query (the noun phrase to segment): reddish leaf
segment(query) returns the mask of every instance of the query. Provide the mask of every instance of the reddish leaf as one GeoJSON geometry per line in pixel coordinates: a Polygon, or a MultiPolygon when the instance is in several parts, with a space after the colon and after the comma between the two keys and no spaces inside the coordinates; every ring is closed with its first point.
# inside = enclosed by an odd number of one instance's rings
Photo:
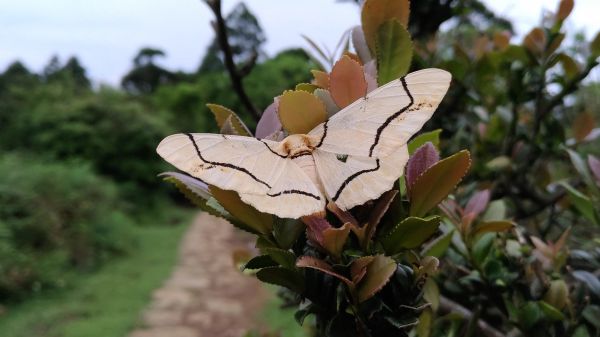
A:
{"type": "Polygon", "coordinates": [[[427,142],[418,148],[410,158],[407,164],[406,169],[406,176],[407,188],[410,192],[410,190],[419,176],[424,172],[430,167],[439,161],[439,154],[437,150],[431,142],[427,142]]]}
{"type": "Polygon", "coordinates": [[[369,240],[374,236],[377,226],[387,211],[397,195],[398,195],[399,191],[395,190],[390,191],[386,192],[378,199],[376,204],[374,208],[370,212],[370,216],[367,225],[367,230],[366,228],[367,235],[366,239],[369,240]]]}
{"type": "Polygon", "coordinates": [[[581,112],[575,119],[572,126],[573,135],[577,142],[580,142],[586,138],[594,128],[595,124],[594,117],[590,113],[586,112],[581,112]]]}
{"type": "Polygon", "coordinates": [[[338,260],[349,235],[351,224],[346,222],[342,227],[338,228],[331,228],[325,229],[322,233],[323,238],[322,243],[323,248],[332,256],[338,260]]]}
{"type": "Polygon", "coordinates": [[[256,137],[260,139],[266,138],[271,135],[280,130],[281,130],[282,126],[280,121],[278,115],[279,100],[276,98],[273,103],[268,106],[263,113],[257,125],[256,130],[256,137]]]}
{"type": "Polygon", "coordinates": [[[403,27],[408,27],[409,16],[410,12],[410,5],[408,0],[367,0],[363,5],[361,16],[362,27],[367,44],[372,52],[375,52],[376,37],[377,31],[384,22],[394,19],[401,23],[403,27]]]}
{"type": "Polygon", "coordinates": [[[482,234],[494,232],[495,233],[508,231],[514,228],[516,225],[513,221],[501,220],[500,221],[496,221],[484,222],[477,225],[474,229],[472,233],[471,232],[472,238],[482,234]]]}
{"type": "Polygon", "coordinates": [[[557,21],[563,21],[569,16],[572,11],[574,7],[574,0],[562,0],[559,5],[558,12],[557,10],[556,17],[557,21]]]}
{"type": "Polygon", "coordinates": [[[490,199],[490,189],[486,189],[481,191],[476,192],[469,200],[464,210],[464,214],[472,214],[476,217],[480,214],[486,209],[490,199]]]}
{"type": "Polygon", "coordinates": [[[335,277],[347,284],[351,288],[355,287],[352,281],[336,272],[331,265],[324,261],[314,257],[308,256],[302,256],[296,261],[296,266],[302,268],[310,268],[315,269],[335,277]]]}
{"type": "Polygon", "coordinates": [[[367,256],[356,259],[352,262],[351,267],[351,272],[352,280],[354,284],[358,284],[366,274],[368,265],[373,261],[374,257],[375,256],[367,256]]]}
{"type": "Polygon", "coordinates": [[[330,75],[330,89],[331,95],[334,101],[340,108],[344,108],[358,99],[365,96],[367,91],[367,85],[362,66],[356,61],[345,55],[335,64],[330,75]]]}
{"type": "Polygon", "coordinates": [[[597,183],[600,184],[600,160],[596,157],[592,155],[588,155],[588,163],[589,167],[595,178],[597,183]]]}
{"type": "Polygon", "coordinates": [[[503,32],[496,32],[494,35],[494,43],[495,47],[499,50],[504,50],[509,46],[510,42],[510,32],[506,31],[501,31],[503,32]]]}
{"type": "Polygon", "coordinates": [[[310,241],[318,245],[318,247],[323,248],[323,232],[328,229],[333,228],[326,219],[320,217],[314,216],[305,216],[301,218],[303,223],[307,226],[307,235],[310,241]]]}
{"type": "Polygon", "coordinates": [[[321,88],[325,89],[329,89],[329,81],[330,81],[328,73],[320,70],[310,70],[313,75],[314,79],[313,83],[321,88]]]}
{"type": "Polygon", "coordinates": [[[529,32],[524,38],[523,45],[531,52],[536,55],[541,55],[545,49],[546,43],[546,36],[544,32],[541,28],[536,27],[529,32]]]}

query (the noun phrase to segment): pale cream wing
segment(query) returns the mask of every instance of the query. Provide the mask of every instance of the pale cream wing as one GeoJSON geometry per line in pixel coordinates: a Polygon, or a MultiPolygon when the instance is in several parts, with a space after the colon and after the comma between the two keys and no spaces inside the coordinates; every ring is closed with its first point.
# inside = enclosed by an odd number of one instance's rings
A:
{"type": "Polygon", "coordinates": [[[207,183],[226,190],[233,190],[239,193],[242,199],[261,211],[283,217],[298,217],[316,212],[323,209],[325,205],[325,198],[306,174],[290,159],[275,150],[279,143],[272,141],[240,136],[205,134],[176,134],[166,138],[159,144],[157,151],[164,159],[179,169],[207,183]]]}
{"type": "Polygon", "coordinates": [[[379,158],[364,156],[351,156],[343,157],[327,151],[315,150],[313,154],[317,171],[328,199],[336,203],[338,207],[346,210],[358,205],[364,204],[366,201],[375,199],[385,192],[391,189],[399,177],[403,175],[405,165],[409,157],[407,146],[403,145],[387,157],[379,158]]]}
{"type": "Polygon", "coordinates": [[[335,115],[326,122],[313,129],[309,134],[318,139],[316,147],[320,150],[338,154],[344,154],[356,156],[382,158],[387,156],[394,152],[401,146],[407,143],[411,136],[421,129],[424,123],[430,118],[448,90],[451,78],[450,73],[439,69],[426,69],[411,73],[402,78],[393,81],[371,92],[364,98],[358,100],[335,115]]]}
{"type": "Polygon", "coordinates": [[[272,187],[267,194],[256,194],[240,193],[240,196],[243,201],[266,213],[274,214],[282,218],[297,218],[325,210],[326,199],[322,194],[318,188],[303,171],[302,169],[291,160],[285,160],[283,171],[278,177],[271,180],[272,187]]]}

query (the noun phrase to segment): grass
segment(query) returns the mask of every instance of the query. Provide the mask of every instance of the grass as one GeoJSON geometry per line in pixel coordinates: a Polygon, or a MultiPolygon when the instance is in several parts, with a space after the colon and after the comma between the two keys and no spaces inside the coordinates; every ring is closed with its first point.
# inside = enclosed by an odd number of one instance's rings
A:
{"type": "MultiPolygon", "coordinates": [[[[280,333],[281,337],[306,337],[310,336],[306,330],[297,323],[294,317],[295,310],[293,308],[285,309],[281,308],[282,301],[276,296],[276,287],[268,286],[271,296],[265,307],[261,316],[271,331],[280,333]]],[[[307,324],[310,318],[307,318],[307,324]]]]}
{"type": "Polygon", "coordinates": [[[167,226],[158,222],[136,227],[136,235],[140,246],[130,254],[109,262],[101,269],[92,273],[79,275],[73,281],[68,290],[60,290],[38,296],[21,304],[6,308],[7,312],[0,317],[0,337],[124,337],[138,322],[139,314],[149,302],[152,290],[160,286],[163,280],[167,278],[174,265],[179,241],[191,218],[191,212],[177,210],[168,215],[175,224],[167,226]]]}

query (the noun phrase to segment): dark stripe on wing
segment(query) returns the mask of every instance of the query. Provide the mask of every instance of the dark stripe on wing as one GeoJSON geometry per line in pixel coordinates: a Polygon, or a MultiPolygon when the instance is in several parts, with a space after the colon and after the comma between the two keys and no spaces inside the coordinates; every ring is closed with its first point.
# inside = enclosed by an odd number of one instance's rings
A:
{"type": "Polygon", "coordinates": [[[376,159],[376,167],[371,169],[367,169],[359,171],[353,174],[344,181],[337,191],[335,195],[332,199],[335,203],[339,197],[346,186],[353,180],[362,174],[376,171],[380,168],[380,164],[379,159],[376,159]]]}
{"type": "Polygon", "coordinates": [[[286,155],[282,155],[273,150],[267,143],[262,140],[258,140],[261,142],[265,145],[270,152],[280,157],[285,159],[285,158],[289,157],[286,155]]]}
{"type": "Polygon", "coordinates": [[[329,120],[327,120],[324,124],[323,126],[324,130],[323,129],[323,134],[319,142],[315,147],[318,148],[322,145],[325,138],[327,134],[328,125],[327,124],[329,120]]]}
{"type": "Polygon", "coordinates": [[[381,134],[390,123],[401,114],[411,107],[414,103],[414,99],[409,90],[406,81],[403,76],[400,80],[404,90],[408,96],[410,100],[409,104],[386,119],[386,121],[378,127],[375,138],[374,142],[371,146],[369,152],[369,157],[372,157],[373,152],[376,146],[379,142],[381,134]]]}
{"type": "Polygon", "coordinates": [[[215,162],[207,160],[203,157],[194,139],[192,134],[186,132],[186,134],[194,146],[195,149],[200,160],[206,163],[218,166],[226,167],[231,168],[237,170],[246,174],[259,183],[263,184],[270,189],[272,187],[265,182],[259,179],[253,174],[246,169],[232,164],[220,162],[215,162]]]}
{"type": "Polygon", "coordinates": [[[318,196],[311,193],[299,190],[291,189],[293,190],[286,190],[273,194],[266,194],[271,197],[275,197],[286,194],[299,194],[311,197],[317,200],[321,200],[322,199],[318,196]]]}

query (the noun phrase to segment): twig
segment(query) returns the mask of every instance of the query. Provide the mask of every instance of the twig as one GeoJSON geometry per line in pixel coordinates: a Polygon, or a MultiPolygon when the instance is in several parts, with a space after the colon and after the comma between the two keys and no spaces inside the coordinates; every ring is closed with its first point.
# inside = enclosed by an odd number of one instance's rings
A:
{"type": "Polygon", "coordinates": [[[251,101],[245,90],[242,81],[243,76],[237,68],[233,58],[233,54],[229,42],[226,24],[221,11],[221,0],[207,0],[206,2],[213,12],[216,19],[215,26],[215,30],[222,53],[223,51],[224,63],[232,83],[233,88],[242,103],[254,119],[254,120],[258,122],[260,118],[260,113],[251,101]]]}
{"type": "MultiPolygon", "coordinates": [[[[466,320],[470,320],[474,317],[474,313],[469,310],[461,305],[441,295],[440,300],[440,310],[446,312],[452,312],[457,313],[462,316],[466,320]]],[[[481,319],[477,319],[477,326],[484,336],[491,337],[505,337],[505,334],[499,331],[494,328],[488,323],[481,319]]]]}

